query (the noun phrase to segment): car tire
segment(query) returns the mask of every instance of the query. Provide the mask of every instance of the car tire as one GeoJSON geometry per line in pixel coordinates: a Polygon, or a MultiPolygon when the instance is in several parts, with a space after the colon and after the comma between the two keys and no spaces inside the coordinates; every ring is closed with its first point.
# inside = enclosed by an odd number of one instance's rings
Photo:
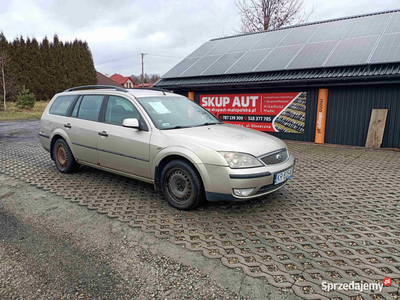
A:
{"type": "Polygon", "coordinates": [[[195,168],[187,162],[183,160],[175,160],[168,163],[164,168],[161,175],[161,188],[163,193],[169,204],[175,208],[182,210],[188,210],[197,208],[204,203],[205,199],[203,183],[200,176],[195,168]]]}
{"type": "Polygon", "coordinates": [[[62,173],[69,173],[75,171],[79,166],[79,165],[76,161],[66,141],[60,138],[55,143],[53,149],[53,156],[55,164],[58,170],[62,173]]]}

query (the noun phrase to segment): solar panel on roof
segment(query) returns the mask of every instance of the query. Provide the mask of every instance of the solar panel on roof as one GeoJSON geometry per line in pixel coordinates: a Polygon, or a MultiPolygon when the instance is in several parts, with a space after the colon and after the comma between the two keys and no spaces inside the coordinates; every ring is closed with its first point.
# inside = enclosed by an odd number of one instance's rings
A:
{"type": "Polygon", "coordinates": [[[245,35],[242,40],[227,51],[227,53],[238,52],[242,51],[246,51],[252,48],[263,36],[263,34],[251,34],[249,35],[245,35]]]}
{"type": "Polygon", "coordinates": [[[334,47],[339,41],[325,41],[327,42],[314,43],[305,45],[294,59],[289,65],[286,69],[293,69],[308,68],[321,67],[331,52],[334,47]]]}
{"type": "Polygon", "coordinates": [[[293,45],[295,46],[290,46],[275,48],[261,63],[254,71],[259,72],[263,71],[267,71],[284,70],[288,64],[302,47],[302,45],[293,45]]]}
{"type": "Polygon", "coordinates": [[[288,33],[291,29],[288,29],[284,30],[280,30],[269,32],[262,33],[263,37],[262,39],[251,48],[251,50],[261,49],[277,47],[275,46],[279,44],[288,33]]]}
{"type": "Polygon", "coordinates": [[[317,31],[311,38],[308,43],[319,42],[334,40],[338,40],[342,39],[349,27],[352,23],[354,20],[352,19],[348,19],[350,20],[346,20],[334,22],[330,22],[321,24],[317,31]]]}
{"type": "Polygon", "coordinates": [[[393,13],[393,15],[390,21],[389,22],[387,27],[384,32],[385,34],[394,33],[400,32],[400,14],[398,11],[397,13],[393,13]]]}
{"type": "Polygon", "coordinates": [[[319,27],[321,25],[317,25],[305,26],[301,27],[293,28],[290,32],[278,45],[279,47],[286,46],[301,44],[305,44],[315,33],[319,27]]]}
{"type": "Polygon", "coordinates": [[[343,66],[376,63],[395,62],[400,61],[400,53],[396,44],[400,46],[400,41],[397,33],[400,34],[400,12],[371,15],[288,28],[210,41],[204,44],[166,74],[165,78],[258,72],[264,72],[288,69],[311,68],[319,68],[325,66],[343,66]]]}
{"type": "Polygon", "coordinates": [[[205,43],[189,55],[188,57],[194,57],[203,56],[222,41],[218,40],[216,41],[210,41],[205,43]]]}
{"type": "Polygon", "coordinates": [[[244,38],[242,37],[236,37],[234,38],[224,39],[215,47],[207,53],[207,55],[222,54],[223,54],[233,46],[241,40],[244,38]]]}
{"type": "Polygon", "coordinates": [[[255,67],[272,51],[271,47],[270,49],[262,49],[258,50],[250,51],[243,55],[231,68],[227,70],[226,74],[241,73],[248,72],[252,72],[255,67]]]}
{"type": "Polygon", "coordinates": [[[344,66],[351,65],[366,64],[371,52],[376,44],[378,36],[363,37],[346,39],[341,41],[340,42],[324,66],[344,66]]]}
{"type": "Polygon", "coordinates": [[[235,52],[237,53],[233,53],[225,54],[212,65],[207,69],[200,75],[213,75],[222,74],[230,68],[245,52],[235,52]]]}
{"type": "Polygon", "coordinates": [[[371,58],[370,63],[379,63],[400,62],[400,33],[394,33],[396,34],[383,35],[376,48],[371,58]]]}
{"type": "Polygon", "coordinates": [[[355,37],[370,36],[377,35],[381,34],[387,23],[391,15],[392,14],[383,14],[381,15],[377,15],[360,18],[354,19],[354,21],[348,32],[346,33],[345,38],[355,37]]]}
{"type": "Polygon", "coordinates": [[[214,63],[215,61],[221,57],[221,55],[214,55],[212,56],[205,56],[201,58],[193,65],[189,68],[183,73],[182,72],[181,76],[198,76],[214,63]]]}
{"type": "Polygon", "coordinates": [[[186,58],[179,63],[163,76],[165,78],[177,77],[181,74],[192,65],[200,59],[199,57],[196,57],[192,58],[186,58]]]}

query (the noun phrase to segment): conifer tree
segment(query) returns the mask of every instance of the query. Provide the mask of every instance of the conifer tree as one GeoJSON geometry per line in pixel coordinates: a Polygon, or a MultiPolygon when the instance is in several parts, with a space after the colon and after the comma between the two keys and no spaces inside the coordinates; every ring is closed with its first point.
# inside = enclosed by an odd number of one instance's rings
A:
{"type": "Polygon", "coordinates": [[[41,79],[42,95],[38,95],[38,99],[51,99],[52,96],[55,90],[51,87],[53,86],[51,81],[52,79],[52,69],[51,71],[52,65],[50,59],[50,43],[47,37],[45,37],[39,47],[40,47],[41,60],[40,63],[43,76],[41,79]]]}
{"type": "Polygon", "coordinates": [[[57,35],[55,35],[53,39],[53,43],[51,44],[50,45],[50,59],[51,69],[50,71],[52,83],[54,91],[60,91],[64,88],[63,87],[61,83],[61,77],[63,73],[62,58],[61,59],[62,52],[61,48],[62,44],[59,40],[57,35]]]}
{"type": "Polygon", "coordinates": [[[0,34],[0,52],[7,51],[7,74],[6,78],[14,82],[14,87],[13,92],[9,95],[15,100],[23,85],[36,95],[38,100],[49,100],[54,94],[74,86],[96,84],[97,80],[91,52],[87,43],[76,39],[72,42],[61,42],[56,34],[51,43],[46,36],[40,44],[35,38],[25,40],[22,36],[13,40],[12,42],[7,42],[4,34],[0,34]]]}
{"type": "Polygon", "coordinates": [[[39,99],[48,99],[44,97],[45,88],[42,83],[42,78],[45,78],[45,74],[42,63],[42,58],[40,49],[39,44],[35,38],[33,38],[30,44],[28,49],[30,65],[29,70],[29,74],[30,80],[29,84],[30,85],[26,84],[27,89],[32,90],[30,91],[35,91],[36,97],[39,99]]]}
{"type": "Polygon", "coordinates": [[[7,70],[6,72],[7,59],[8,43],[5,36],[4,35],[2,31],[0,34],[0,88],[1,86],[0,100],[2,100],[0,103],[0,108],[6,110],[7,90],[8,87],[6,78],[7,70]]]}

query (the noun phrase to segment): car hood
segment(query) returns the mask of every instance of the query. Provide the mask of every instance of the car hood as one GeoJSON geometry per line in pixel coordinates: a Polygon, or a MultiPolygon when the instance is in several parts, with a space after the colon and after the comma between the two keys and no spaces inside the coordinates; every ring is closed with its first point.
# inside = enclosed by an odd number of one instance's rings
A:
{"type": "Polygon", "coordinates": [[[248,153],[255,156],[259,156],[286,147],[285,143],[279,139],[266,133],[233,125],[223,124],[216,124],[218,125],[201,126],[197,127],[166,130],[161,130],[162,134],[172,138],[184,145],[187,143],[193,143],[210,148],[217,151],[227,151],[248,153]]]}

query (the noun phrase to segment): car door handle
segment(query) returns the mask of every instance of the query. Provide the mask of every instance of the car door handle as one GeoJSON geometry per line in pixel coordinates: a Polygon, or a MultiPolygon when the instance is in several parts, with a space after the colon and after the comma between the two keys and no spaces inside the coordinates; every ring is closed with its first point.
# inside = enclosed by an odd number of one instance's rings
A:
{"type": "Polygon", "coordinates": [[[68,123],[63,126],[66,128],[72,128],[70,124],[71,123],[68,123]]]}
{"type": "Polygon", "coordinates": [[[106,131],[101,131],[103,132],[99,132],[97,133],[101,136],[108,137],[108,135],[106,131]]]}

